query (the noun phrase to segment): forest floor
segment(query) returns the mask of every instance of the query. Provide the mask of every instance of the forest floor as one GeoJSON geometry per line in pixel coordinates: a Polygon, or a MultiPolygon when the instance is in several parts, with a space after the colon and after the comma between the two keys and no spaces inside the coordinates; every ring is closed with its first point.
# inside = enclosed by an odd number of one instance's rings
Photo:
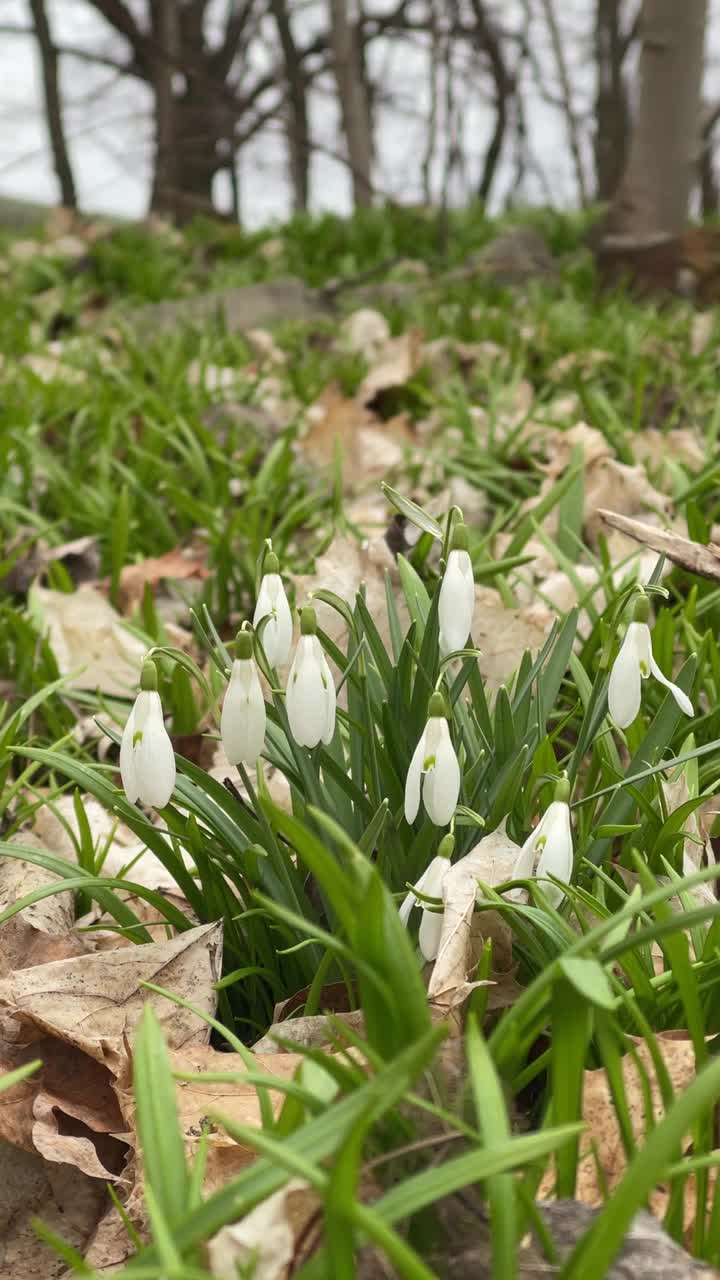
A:
{"type": "Polygon", "coordinates": [[[41,232],[0,233],[0,822],[1,1166],[6,1187],[1,1274],[214,1277],[526,1276],[607,1277],[620,1250],[636,1275],[708,1276],[720,1261],[716,1134],[720,976],[715,866],[720,768],[719,319],[681,299],[643,301],[600,289],[581,221],[540,213],[494,224],[475,209],[449,215],[391,209],[294,222],[252,236],[224,224],[113,226],[54,215],[41,232]],[[260,655],[269,726],[259,767],[230,766],[217,729],[237,631],[252,615],[270,539],[294,608],[313,600],[340,707],[333,740],[309,750],[294,742],[285,708],[286,664],[274,672],[260,655]],[[404,816],[405,781],[434,687],[445,691],[462,776],[451,870],[401,924],[397,906],[433,860],[445,829],[404,816]],[[158,813],[122,795],[116,749],[150,651],[179,771],[171,802],[158,813]],[[650,600],[654,662],[693,701],[691,719],[658,679],[643,680],[641,712],[623,730],[608,716],[608,675],[643,585],[650,600]],[[518,855],[564,774],[570,783],[574,864],[567,893],[532,875],[508,890],[518,855]],[[438,588],[461,512],[467,526],[476,597],[471,639],[452,659],[438,650],[438,588]],[[437,922],[442,909],[439,948],[426,964],[417,924],[437,922]]]}

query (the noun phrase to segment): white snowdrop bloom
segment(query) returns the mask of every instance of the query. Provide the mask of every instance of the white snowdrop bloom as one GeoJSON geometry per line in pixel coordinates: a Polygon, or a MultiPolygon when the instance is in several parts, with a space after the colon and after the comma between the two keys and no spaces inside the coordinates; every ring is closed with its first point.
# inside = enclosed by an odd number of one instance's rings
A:
{"type": "Polygon", "coordinates": [[[415,896],[415,890],[429,897],[441,899],[444,880],[451,867],[451,858],[455,843],[453,835],[446,835],[439,845],[438,852],[404,900],[399,910],[400,918],[403,924],[407,925],[413,907],[420,904],[423,908],[418,940],[421,953],[426,961],[432,961],[437,957],[443,925],[443,912],[430,910],[415,896]]]}
{"type": "Polygon", "coordinates": [[[475,585],[468,545],[467,527],[462,523],[458,523],[453,532],[453,539],[440,589],[439,600],[439,643],[442,656],[465,647],[471,631],[475,601],[475,585]]]}
{"type": "Polygon", "coordinates": [[[308,606],[301,611],[301,633],[288,679],[286,691],[286,706],[291,732],[296,742],[301,746],[314,747],[320,742],[329,744],[334,734],[336,713],[336,689],[331,672],[316,633],[317,626],[315,610],[308,606]]]}
{"type": "Polygon", "coordinates": [[[241,631],[237,637],[236,649],[237,657],[233,663],[230,681],[226,692],[221,715],[221,737],[226,756],[231,764],[240,763],[254,765],[263,750],[266,730],[266,709],[256,665],[253,655],[253,641],[250,631],[241,631]]]}
{"type": "Polygon", "coordinates": [[[444,826],[450,822],[458,802],[461,779],[459,763],[451,740],[443,695],[435,692],[430,699],[428,709],[428,720],[413,755],[408,771],[405,790],[405,818],[408,823],[413,823],[419,811],[421,794],[426,812],[435,825],[444,826]]]}
{"type": "MultiPolygon", "coordinates": [[[[524,843],[517,857],[512,874],[512,879],[528,879],[534,875],[538,880],[549,873],[567,884],[570,880],[573,867],[573,848],[569,804],[570,787],[566,778],[562,778],[556,783],[554,799],[537,825],[524,843]]],[[[542,887],[552,904],[557,905],[564,895],[561,890],[547,881],[542,887]]]]}
{"type": "Polygon", "coordinates": [[[146,661],[143,666],[140,691],[128,718],[122,736],[120,755],[120,768],[122,783],[128,800],[132,803],[139,799],[148,806],[162,808],[168,803],[175,784],[176,768],[172,744],[165,728],[160,697],[157,691],[157,672],[154,662],[146,661]]]}
{"type": "Polygon", "coordinates": [[[269,619],[261,633],[261,640],[264,651],[270,665],[275,668],[283,666],[288,660],[292,642],[292,618],[283,583],[279,571],[279,563],[276,555],[271,551],[265,557],[263,576],[253,618],[253,626],[256,631],[264,617],[269,619]]]}
{"type": "Polygon", "coordinates": [[[612,719],[619,728],[625,729],[633,722],[639,711],[641,703],[641,681],[652,675],[671,692],[679,708],[689,717],[695,713],[690,699],[678,686],[664,676],[653,657],[650,628],[648,624],[649,602],[646,596],[640,596],[636,601],[633,621],[628,626],[626,634],[610,675],[608,690],[608,708],[612,719]]]}

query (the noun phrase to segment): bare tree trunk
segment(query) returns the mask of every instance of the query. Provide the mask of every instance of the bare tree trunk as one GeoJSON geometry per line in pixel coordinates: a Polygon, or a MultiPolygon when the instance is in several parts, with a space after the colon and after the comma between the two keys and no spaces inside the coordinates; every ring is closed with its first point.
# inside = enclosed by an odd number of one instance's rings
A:
{"type": "Polygon", "coordinates": [[[641,19],[640,96],[627,166],[611,207],[606,232],[644,242],[659,235],[679,236],[686,227],[689,199],[696,179],[699,154],[704,40],[708,0],[645,0],[641,19]]]}
{"type": "Polygon", "coordinates": [[[63,128],[62,111],[58,74],[58,55],[52,37],[45,7],[45,0],[30,0],[30,7],[41,60],[47,126],[51,144],[54,164],[60,187],[62,204],[69,209],[77,209],[77,197],[73,174],[63,128]]]}
{"type": "Polygon", "coordinates": [[[287,84],[289,116],[287,132],[294,211],[299,212],[307,209],[309,196],[309,171],[311,146],[307,104],[307,91],[306,78],[293,35],[288,7],[286,0],[270,0],[269,7],[275,21],[282,49],[287,84]]]}
{"type": "Polygon", "coordinates": [[[597,197],[601,200],[607,200],[615,193],[625,168],[630,126],[628,96],[623,77],[623,63],[631,38],[623,33],[621,19],[623,5],[622,0],[597,0],[595,28],[595,51],[597,70],[597,85],[595,105],[595,132],[594,149],[597,197]]]}
{"type": "Polygon", "coordinates": [[[349,17],[346,0],[329,0],[330,36],[334,74],[337,86],[352,178],[355,205],[371,205],[373,192],[371,178],[372,154],[371,132],[367,96],[363,79],[356,34],[349,17]]]}
{"type": "Polygon", "coordinates": [[[588,201],[587,185],[585,179],[579,122],[575,113],[572,88],[562,40],[552,0],[542,0],[542,6],[550,38],[560,86],[570,152],[573,159],[581,204],[585,206],[588,201]]]}
{"type": "Polygon", "coordinates": [[[475,23],[477,48],[487,56],[494,82],[496,118],[494,131],[486,154],[477,194],[480,201],[487,203],[495,177],[508,125],[508,106],[515,92],[515,82],[506,65],[499,35],[488,15],[483,0],[470,0],[475,23]]]}

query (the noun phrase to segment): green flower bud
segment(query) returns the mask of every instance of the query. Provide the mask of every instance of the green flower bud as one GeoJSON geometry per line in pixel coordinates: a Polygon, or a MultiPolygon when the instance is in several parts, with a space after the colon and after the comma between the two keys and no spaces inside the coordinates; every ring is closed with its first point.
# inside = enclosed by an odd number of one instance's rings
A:
{"type": "Polygon", "coordinates": [[[468,550],[469,542],[467,526],[462,521],[458,521],[454,526],[452,534],[451,550],[468,550]]]}
{"type": "Polygon", "coordinates": [[[143,664],[140,681],[140,687],[143,692],[152,691],[157,691],[158,687],[158,681],[157,668],[155,662],[151,659],[147,659],[143,664]]]}
{"type": "Polygon", "coordinates": [[[565,803],[569,803],[570,793],[570,785],[566,775],[564,773],[556,782],[554,794],[554,800],[565,803]]]}
{"type": "Polygon", "coordinates": [[[246,660],[253,657],[253,637],[252,633],[249,629],[239,630],[236,639],[236,657],[241,660],[246,660]]]}
{"type": "Polygon", "coordinates": [[[447,833],[440,842],[437,852],[437,856],[440,857],[451,859],[453,855],[455,847],[455,838],[453,834],[447,833]]]}
{"type": "Polygon", "coordinates": [[[301,631],[302,636],[311,635],[315,635],[317,631],[317,620],[314,608],[310,606],[306,606],[302,608],[300,615],[301,631]]]}
{"type": "Polygon", "coordinates": [[[647,624],[650,616],[650,602],[648,598],[645,594],[641,594],[635,600],[633,616],[634,621],[647,624]]]}

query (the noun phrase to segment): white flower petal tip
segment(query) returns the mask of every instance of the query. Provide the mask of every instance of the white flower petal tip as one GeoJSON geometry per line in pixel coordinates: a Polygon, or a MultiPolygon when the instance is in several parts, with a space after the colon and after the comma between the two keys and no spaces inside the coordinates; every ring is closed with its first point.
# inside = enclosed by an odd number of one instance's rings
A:
{"type": "Polygon", "coordinates": [[[235,765],[242,763],[254,766],[264,747],[266,728],[266,709],[256,665],[252,656],[237,658],[233,664],[231,677],[224,700],[221,717],[221,736],[224,749],[229,763],[235,765]]]}
{"type": "Polygon", "coordinates": [[[451,652],[465,648],[471,632],[475,602],[475,586],[471,560],[467,548],[467,537],[464,525],[456,526],[453,549],[449,553],[446,567],[440,588],[438,612],[441,655],[445,656],[451,652]]]}
{"type": "Polygon", "coordinates": [[[431,698],[427,723],[413,754],[406,779],[405,794],[405,818],[408,823],[414,822],[419,810],[421,797],[428,817],[436,826],[446,826],[450,821],[458,804],[461,782],[460,766],[452,742],[441,696],[436,694],[431,698]]]}
{"type": "Polygon", "coordinates": [[[292,618],[276,556],[271,551],[265,558],[265,570],[261,583],[253,618],[253,629],[258,630],[263,619],[269,619],[261,630],[261,641],[267,660],[273,668],[285,666],[289,658],[292,642],[292,618]]]}
{"type": "Polygon", "coordinates": [[[141,689],[124,729],[121,745],[120,760],[121,778],[127,799],[132,803],[138,800],[151,807],[162,808],[169,802],[176,782],[176,767],[172,744],[165,728],[160,697],[155,689],[141,689]]]}
{"type": "MultiPolygon", "coordinates": [[[[512,879],[528,879],[534,876],[538,881],[549,874],[566,884],[570,883],[574,861],[571,821],[568,800],[567,783],[561,779],[556,789],[556,796],[533,831],[522,846],[513,868],[512,879]]],[[[556,907],[565,895],[559,887],[546,880],[543,884],[543,888],[550,902],[556,907]]]]}
{"type": "Polygon", "coordinates": [[[684,714],[691,717],[695,714],[691,700],[678,686],[664,676],[653,656],[650,628],[646,620],[648,605],[645,597],[641,597],[636,606],[636,617],[628,626],[626,634],[610,674],[608,689],[608,708],[611,718],[619,728],[624,729],[631,725],[640,710],[642,680],[652,675],[673,695],[677,704],[684,714]]]}
{"type": "Polygon", "coordinates": [[[321,742],[328,745],[334,735],[336,716],[336,691],[331,672],[315,632],[316,626],[314,610],[305,607],[302,612],[302,631],[289,675],[286,690],[286,707],[291,733],[298,745],[314,748],[321,742]]]}
{"type": "Polygon", "coordinates": [[[429,910],[415,895],[414,890],[428,897],[442,899],[442,894],[444,881],[451,867],[450,857],[438,852],[406,897],[399,910],[400,920],[407,926],[411,912],[416,904],[423,907],[418,939],[419,948],[425,961],[434,961],[438,953],[443,923],[443,912],[439,910],[429,910]]]}
{"type": "Polygon", "coordinates": [[[677,705],[684,714],[689,717],[693,717],[695,713],[693,705],[689,697],[674,683],[670,680],[666,678],[652,656],[651,659],[651,670],[652,674],[673,696],[677,705]]]}

